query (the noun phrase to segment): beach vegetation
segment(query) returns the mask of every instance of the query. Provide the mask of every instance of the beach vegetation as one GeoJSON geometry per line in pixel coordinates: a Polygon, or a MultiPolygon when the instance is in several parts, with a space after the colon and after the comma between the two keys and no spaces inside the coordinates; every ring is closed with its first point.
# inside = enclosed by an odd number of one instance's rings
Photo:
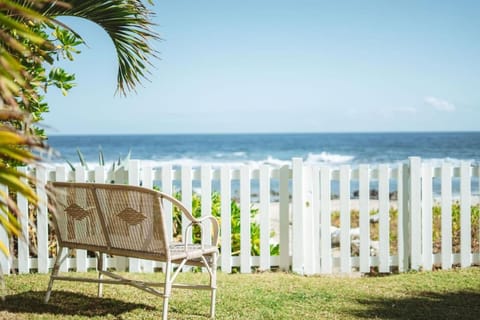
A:
{"type": "MultiPolygon", "coordinates": [[[[432,252],[437,253],[441,252],[441,240],[442,230],[441,232],[442,209],[440,203],[435,203],[432,208],[432,252]]],[[[470,206],[471,240],[472,252],[480,252],[480,204],[476,204],[470,206]]],[[[452,218],[452,253],[460,253],[460,234],[461,226],[460,222],[461,214],[461,205],[459,201],[454,201],[451,206],[452,218]]],[[[398,208],[392,206],[389,211],[389,221],[390,255],[398,255],[398,208]]],[[[377,219],[370,219],[370,238],[373,242],[379,240],[379,224],[377,219]]],[[[358,228],[360,212],[357,210],[351,210],[350,220],[351,228],[358,228]]],[[[336,227],[341,227],[340,212],[335,210],[332,214],[332,225],[336,227]]],[[[370,216],[378,215],[378,210],[371,210],[370,216]]],[[[354,254],[358,255],[358,252],[352,251],[354,254]]]]}
{"type": "MultiPolygon", "coordinates": [[[[0,181],[10,192],[0,191],[0,226],[9,233],[21,237],[20,226],[17,218],[20,213],[12,198],[12,194],[19,193],[24,195],[34,206],[38,199],[32,178],[16,169],[17,165],[34,164],[40,162],[39,152],[48,150],[43,129],[35,124],[42,120],[42,115],[49,110],[44,98],[49,87],[58,87],[65,95],[74,85],[74,75],[54,66],[59,59],[73,59],[73,55],[80,52],[77,47],[84,42],[79,34],[57,19],[61,16],[70,16],[90,20],[104,29],[114,43],[118,63],[117,92],[122,95],[134,90],[140,82],[148,77],[151,60],[157,55],[149,41],[158,39],[158,35],[152,29],[152,13],[141,0],[66,0],[62,1],[46,0],[2,0],[0,4],[0,181]]],[[[8,255],[7,244],[0,243],[0,252],[8,255]]]]}
{"type": "MultiPolygon", "coordinates": [[[[232,255],[236,256],[240,254],[241,244],[240,236],[241,234],[241,213],[240,206],[237,200],[233,199],[230,199],[231,231],[231,245],[232,255]]],[[[250,216],[251,220],[250,227],[250,244],[251,242],[250,253],[253,256],[260,256],[260,226],[256,219],[258,213],[258,209],[252,206],[250,209],[250,216]]],[[[211,198],[211,214],[218,219],[218,220],[221,225],[221,204],[222,200],[219,192],[213,192],[211,198]]],[[[182,238],[182,221],[181,212],[175,208],[173,216],[173,238],[182,238]]],[[[192,212],[193,216],[198,218],[202,216],[201,210],[202,206],[202,200],[199,194],[194,193],[192,196],[192,212]]],[[[194,226],[192,234],[193,243],[200,243],[202,237],[200,228],[194,226]]],[[[270,244],[270,255],[279,255],[279,244],[270,244]]],[[[181,192],[177,191],[174,195],[177,199],[181,200],[182,197],[181,192]]],[[[221,252],[221,241],[219,245],[221,252]]],[[[271,233],[272,238],[275,234],[271,233]]]]}

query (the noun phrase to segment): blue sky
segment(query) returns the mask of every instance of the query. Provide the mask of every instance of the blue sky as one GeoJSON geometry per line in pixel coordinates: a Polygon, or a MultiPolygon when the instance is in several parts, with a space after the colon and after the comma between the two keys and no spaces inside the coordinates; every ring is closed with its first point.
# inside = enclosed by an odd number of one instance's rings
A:
{"type": "Polygon", "coordinates": [[[241,1],[213,0],[162,0],[154,4],[156,28],[163,40],[152,44],[160,53],[161,60],[154,61],[151,79],[126,98],[115,96],[117,66],[113,46],[105,32],[91,23],[76,19],[64,19],[88,42],[74,62],[60,64],[77,76],[77,85],[66,98],[52,89],[46,95],[51,109],[44,122],[49,134],[233,133],[268,132],[361,132],[384,131],[479,131],[480,124],[480,1],[397,1],[245,0],[241,1]]]}

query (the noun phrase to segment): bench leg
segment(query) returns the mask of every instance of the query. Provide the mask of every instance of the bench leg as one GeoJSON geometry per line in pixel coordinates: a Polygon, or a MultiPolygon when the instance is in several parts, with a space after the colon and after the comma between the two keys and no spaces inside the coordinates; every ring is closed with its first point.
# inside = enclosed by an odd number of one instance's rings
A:
{"type": "MultiPolygon", "coordinates": [[[[106,256],[102,253],[99,253],[98,257],[97,255],[97,261],[98,279],[102,281],[103,275],[102,271],[104,271],[104,256],[106,256]]],[[[99,282],[98,285],[98,289],[97,296],[101,298],[103,295],[103,283],[99,282]]]]}
{"type": "Polygon", "coordinates": [[[51,293],[53,286],[54,278],[58,275],[61,262],[63,261],[62,256],[64,248],[60,247],[56,257],[55,261],[50,278],[45,298],[45,303],[48,303],[51,293]]]}
{"type": "Polygon", "coordinates": [[[170,277],[171,278],[172,263],[169,260],[166,264],[165,273],[165,283],[164,287],[163,304],[163,309],[162,318],[163,320],[167,320],[168,318],[168,302],[171,291],[172,285],[170,277]]]}
{"type": "Polygon", "coordinates": [[[211,259],[212,259],[211,266],[210,282],[211,290],[211,300],[210,313],[210,317],[212,320],[215,316],[215,312],[216,294],[216,284],[217,260],[218,256],[217,253],[213,253],[211,259]]]}

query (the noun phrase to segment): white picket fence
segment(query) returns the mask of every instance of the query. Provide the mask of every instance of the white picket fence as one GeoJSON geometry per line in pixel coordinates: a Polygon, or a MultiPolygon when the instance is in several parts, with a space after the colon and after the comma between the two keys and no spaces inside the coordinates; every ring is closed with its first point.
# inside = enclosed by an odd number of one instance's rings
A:
{"type": "MultiPolygon", "coordinates": [[[[192,194],[197,191],[201,197],[202,216],[211,214],[211,191],[221,192],[221,271],[229,273],[236,267],[243,273],[251,273],[253,268],[268,270],[273,267],[302,274],[328,274],[336,272],[349,273],[355,271],[366,273],[375,267],[381,272],[416,270],[431,270],[435,264],[446,270],[455,265],[466,267],[480,263],[480,253],[472,251],[471,203],[478,200],[480,167],[465,161],[457,168],[446,162],[437,167],[422,162],[420,158],[413,157],[398,166],[378,165],[342,166],[338,168],[305,165],[300,157],[292,159],[291,165],[279,168],[263,165],[259,168],[252,168],[246,165],[238,168],[202,166],[198,168],[165,166],[158,168],[143,166],[141,160],[131,160],[127,168],[112,172],[103,167],[88,171],[82,168],[71,171],[63,166],[52,169],[40,168],[24,170],[35,174],[39,185],[37,190],[42,202],[36,213],[36,257],[32,257],[27,242],[19,241],[16,249],[17,255],[7,258],[0,254],[0,261],[4,274],[14,270],[20,273],[38,272],[47,273],[53,264],[53,257],[49,255],[49,226],[46,194],[41,186],[48,181],[63,181],[120,183],[150,187],[157,185],[166,193],[181,191],[183,202],[191,208],[192,194]],[[238,199],[240,208],[240,254],[232,257],[231,236],[231,212],[230,201],[233,197],[238,199]],[[432,236],[432,209],[435,200],[441,204],[441,253],[434,254],[432,236]],[[452,247],[452,203],[457,199],[461,206],[460,231],[460,253],[454,253],[452,247]],[[391,252],[390,208],[393,203],[390,199],[392,185],[397,191],[398,205],[396,253],[391,252]],[[260,226],[260,256],[251,256],[251,205],[259,209],[257,219],[260,226]],[[352,256],[351,210],[353,201],[357,201],[359,209],[358,255],[352,256]],[[370,197],[372,190],[378,190],[378,242],[370,239],[372,205],[370,197]],[[339,248],[332,248],[332,201],[339,201],[340,221],[339,248]],[[271,257],[270,246],[273,240],[280,245],[280,255],[271,257]],[[459,198],[455,199],[452,190],[459,187],[459,198]],[[352,194],[358,190],[358,199],[353,199],[352,194]],[[440,187],[440,194],[435,193],[434,186],[440,187]],[[277,236],[271,239],[272,226],[277,236]],[[279,210],[274,212],[273,201],[279,210]],[[334,193],[339,199],[332,200],[334,193]],[[379,246],[372,250],[373,243],[379,246]]],[[[150,261],[108,257],[107,267],[136,272],[152,272],[163,265],[150,261]]],[[[61,270],[83,272],[96,266],[96,260],[81,249],[65,261],[61,270]]],[[[18,194],[18,205],[24,214],[21,218],[24,236],[28,238],[28,201],[18,194]]],[[[9,243],[8,235],[0,229],[0,242],[9,243]]],[[[172,215],[171,208],[167,208],[167,214],[172,215]]],[[[477,242],[480,235],[474,235],[477,242]]]]}

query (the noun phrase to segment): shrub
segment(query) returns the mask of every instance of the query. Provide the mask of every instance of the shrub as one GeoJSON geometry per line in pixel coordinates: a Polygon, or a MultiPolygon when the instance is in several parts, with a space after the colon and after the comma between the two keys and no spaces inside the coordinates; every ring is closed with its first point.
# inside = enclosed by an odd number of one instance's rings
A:
{"type": "MultiPolygon", "coordinates": [[[[230,200],[231,216],[231,241],[232,255],[240,255],[240,229],[241,227],[240,208],[239,204],[235,199],[230,200]]],[[[251,206],[250,211],[251,224],[250,225],[251,245],[250,254],[253,256],[260,256],[260,225],[255,220],[259,210],[251,206]]],[[[221,195],[217,192],[213,192],[211,202],[212,203],[211,212],[212,216],[216,217],[221,225],[221,195]]],[[[173,215],[173,238],[181,238],[182,225],[181,214],[179,210],[175,208],[173,215]]],[[[197,194],[193,194],[192,199],[192,215],[197,218],[201,216],[201,196],[197,194]]],[[[197,227],[193,229],[193,243],[200,243],[201,237],[200,229],[197,227]]],[[[270,255],[279,255],[279,244],[274,245],[270,245],[270,255]]],[[[177,192],[173,195],[178,199],[181,200],[181,192],[177,192]]],[[[271,233],[270,237],[274,237],[274,233],[271,233]]]]}

